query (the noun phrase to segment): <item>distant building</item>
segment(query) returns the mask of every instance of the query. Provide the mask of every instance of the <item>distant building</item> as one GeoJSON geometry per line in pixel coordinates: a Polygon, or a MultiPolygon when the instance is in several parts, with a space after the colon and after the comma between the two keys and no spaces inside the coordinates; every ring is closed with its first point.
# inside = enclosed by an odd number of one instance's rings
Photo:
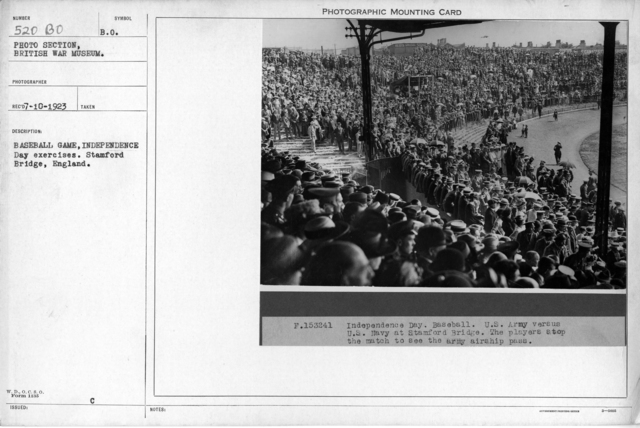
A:
{"type": "MultiPolygon", "coordinates": [[[[348,48],[339,50],[340,54],[340,55],[347,56],[360,56],[360,52],[358,47],[352,47],[348,48]]],[[[387,48],[386,47],[382,47],[382,48],[372,50],[372,55],[381,55],[388,54],[387,48]]],[[[333,49],[332,51],[329,53],[333,53],[333,49]]]]}
{"type": "Polygon", "coordinates": [[[356,47],[352,47],[350,48],[349,48],[341,50],[341,55],[353,56],[358,55],[359,55],[359,49],[356,47]]]}
{"type": "MultiPolygon", "coordinates": [[[[585,40],[580,40],[580,44],[576,46],[568,42],[564,42],[560,39],[556,39],[553,45],[549,40],[545,45],[535,46],[532,41],[528,41],[525,48],[522,42],[512,45],[511,48],[514,49],[538,52],[556,53],[566,51],[580,51],[603,50],[603,45],[599,43],[588,47],[585,40]]],[[[399,57],[411,56],[419,47],[435,47],[451,49],[462,49],[466,47],[466,43],[456,44],[452,44],[447,42],[446,38],[437,39],[436,44],[430,43],[398,43],[386,46],[385,53],[391,55],[399,57]]],[[[627,51],[627,45],[621,44],[620,41],[616,41],[615,46],[616,52],[627,51]]],[[[359,55],[357,48],[350,48],[342,51],[344,55],[351,55],[351,53],[344,53],[345,51],[351,52],[355,51],[355,55],[359,55]]],[[[486,48],[500,46],[493,41],[490,46],[488,42],[484,44],[486,48]]],[[[382,52],[374,51],[374,55],[382,52]]]]}
{"type": "Polygon", "coordinates": [[[466,43],[456,44],[447,43],[442,47],[446,48],[459,49],[465,48],[466,47],[466,43]]]}
{"type": "Polygon", "coordinates": [[[388,53],[394,56],[401,57],[412,56],[417,49],[423,47],[432,47],[437,46],[432,43],[398,43],[391,45],[387,46],[388,53]]]}

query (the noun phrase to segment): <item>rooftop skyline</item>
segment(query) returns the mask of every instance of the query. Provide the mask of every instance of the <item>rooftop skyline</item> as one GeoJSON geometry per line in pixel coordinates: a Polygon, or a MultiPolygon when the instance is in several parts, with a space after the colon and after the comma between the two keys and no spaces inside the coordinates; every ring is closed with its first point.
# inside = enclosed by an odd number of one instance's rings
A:
{"type": "MultiPolygon", "coordinates": [[[[576,46],[584,39],[587,46],[604,42],[604,28],[596,21],[489,21],[481,23],[427,30],[424,36],[405,40],[376,45],[376,48],[385,47],[397,43],[437,43],[437,39],[446,38],[448,43],[455,44],[464,43],[468,46],[484,47],[488,43],[490,47],[493,42],[502,47],[508,47],[522,43],[525,47],[530,40],[536,46],[544,46],[549,41],[553,46],[559,38],[563,43],[568,42],[576,46]]],[[[358,45],[355,38],[345,38],[347,23],[346,19],[264,19],[263,24],[263,47],[298,47],[304,49],[333,49],[340,50],[358,45]]],[[[622,44],[628,44],[628,22],[621,22],[616,29],[616,39],[622,44]]],[[[397,37],[398,33],[383,33],[383,39],[397,37]]]]}

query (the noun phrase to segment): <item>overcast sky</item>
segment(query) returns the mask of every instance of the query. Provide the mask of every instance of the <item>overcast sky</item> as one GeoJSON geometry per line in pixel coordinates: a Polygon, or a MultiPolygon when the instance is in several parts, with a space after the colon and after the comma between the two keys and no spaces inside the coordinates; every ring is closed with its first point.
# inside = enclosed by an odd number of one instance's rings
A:
{"type": "MultiPolygon", "coordinates": [[[[462,43],[469,45],[484,47],[486,43],[503,46],[510,46],[517,42],[526,46],[528,41],[532,41],[534,45],[544,45],[549,41],[554,45],[557,39],[577,45],[584,39],[587,45],[603,43],[604,35],[603,27],[596,21],[521,21],[492,21],[474,24],[427,30],[423,37],[410,40],[388,43],[417,42],[435,43],[440,38],[446,38],[447,42],[455,44],[462,43]]],[[[345,27],[349,25],[345,19],[264,19],[263,24],[263,47],[299,47],[305,49],[333,49],[334,43],[338,50],[357,45],[355,38],[345,39],[345,27]]],[[[621,22],[616,29],[616,39],[627,45],[627,22],[621,22]]],[[[386,38],[399,37],[398,33],[387,33],[386,38]]]]}

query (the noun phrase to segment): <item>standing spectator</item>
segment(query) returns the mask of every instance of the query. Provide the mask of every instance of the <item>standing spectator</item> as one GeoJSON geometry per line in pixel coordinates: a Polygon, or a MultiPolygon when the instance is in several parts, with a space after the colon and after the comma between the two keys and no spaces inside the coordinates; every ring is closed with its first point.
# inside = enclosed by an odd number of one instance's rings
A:
{"type": "Polygon", "coordinates": [[[317,130],[319,126],[318,122],[317,121],[313,115],[312,119],[308,128],[308,135],[310,139],[311,143],[311,148],[314,154],[315,152],[316,154],[316,148],[317,130]]]}
{"type": "Polygon", "coordinates": [[[556,142],[558,143],[554,146],[554,156],[556,161],[556,165],[558,165],[560,163],[562,155],[562,146],[560,142],[556,142]]]}
{"type": "Polygon", "coordinates": [[[336,128],[334,131],[335,139],[337,143],[338,147],[338,148],[341,154],[345,154],[344,147],[344,130],[342,127],[341,121],[340,123],[339,120],[336,124],[336,128]]]}
{"type": "Polygon", "coordinates": [[[302,134],[299,122],[300,116],[297,110],[293,104],[294,103],[292,103],[289,108],[289,120],[293,134],[296,137],[300,137],[303,135],[302,134]]]}

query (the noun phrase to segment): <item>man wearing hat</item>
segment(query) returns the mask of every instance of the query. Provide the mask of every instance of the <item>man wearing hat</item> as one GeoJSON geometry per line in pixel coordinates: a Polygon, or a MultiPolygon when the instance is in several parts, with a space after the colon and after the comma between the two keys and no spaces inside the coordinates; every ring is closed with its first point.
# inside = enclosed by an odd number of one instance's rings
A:
{"type": "Polygon", "coordinates": [[[433,208],[428,207],[424,212],[425,215],[429,218],[430,222],[434,222],[441,219],[438,210],[434,208],[433,208]]]}
{"type": "Polygon", "coordinates": [[[410,286],[415,285],[421,281],[421,271],[415,262],[416,258],[413,251],[415,246],[415,239],[417,235],[415,228],[415,222],[411,220],[407,220],[395,224],[390,227],[388,233],[389,242],[397,249],[385,258],[377,272],[374,281],[374,286],[410,286]]]}
{"type": "Polygon", "coordinates": [[[620,260],[614,264],[612,279],[612,284],[613,286],[615,281],[619,285],[615,288],[626,288],[627,280],[627,264],[626,260],[620,260]]]}
{"type": "Polygon", "coordinates": [[[533,229],[534,221],[526,221],[524,224],[524,229],[517,234],[516,241],[519,245],[520,250],[523,254],[533,249],[537,237],[533,229]]]}
{"type": "Polygon", "coordinates": [[[453,180],[451,177],[447,177],[446,180],[443,180],[443,185],[441,189],[440,190],[439,197],[437,200],[438,204],[437,205],[446,212],[448,212],[445,208],[445,200],[449,193],[453,191],[453,180]]]}
{"type": "Polygon", "coordinates": [[[448,213],[454,213],[456,209],[456,199],[458,195],[458,184],[452,184],[444,198],[443,205],[443,210],[448,213]]]}
{"type": "Polygon", "coordinates": [[[598,271],[595,275],[596,282],[597,286],[596,288],[601,289],[614,289],[614,288],[611,283],[611,277],[610,272],[606,269],[605,269],[598,271]]]}
{"type": "Polygon", "coordinates": [[[423,194],[425,195],[425,199],[428,192],[429,187],[434,178],[434,174],[435,174],[433,167],[429,165],[427,165],[425,169],[425,175],[422,180],[421,188],[423,189],[423,194]]]}
{"type": "Polygon", "coordinates": [[[438,208],[442,209],[443,196],[446,195],[447,191],[448,191],[447,186],[447,182],[450,178],[443,178],[438,184],[436,188],[434,190],[434,203],[438,208]]]}
{"type": "Polygon", "coordinates": [[[469,229],[467,228],[467,224],[462,220],[451,220],[453,221],[449,222],[448,226],[455,236],[457,236],[461,234],[465,234],[469,233],[469,229]]]}
{"type": "Polygon", "coordinates": [[[345,205],[342,213],[343,217],[343,221],[350,224],[355,217],[362,212],[367,208],[366,204],[358,202],[352,201],[348,201],[345,205]]]}
{"type": "Polygon", "coordinates": [[[390,199],[389,195],[384,192],[380,190],[376,194],[373,199],[373,203],[378,203],[380,204],[380,208],[383,212],[387,212],[385,211],[389,205],[390,199]]]}
{"type": "Polygon", "coordinates": [[[589,219],[590,214],[587,206],[589,202],[585,199],[581,200],[580,208],[578,208],[574,214],[576,217],[578,221],[579,226],[586,227],[589,219]]]}
{"type": "MultiPolygon", "coordinates": [[[[576,277],[581,286],[591,285],[591,281],[589,280],[591,276],[586,272],[588,267],[588,257],[590,254],[593,247],[593,241],[591,238],[585,237],[578,244],[578,248],[577,252],[568,256],[564,262],[564,264],[572,269],[576,272],[576,277]]],[[[595,259],[589,260],[592,266],[595,259]]]]}
{"type": "Polygon", "coordinates": [[[368,245],[379,245],[383,241],[387,234],[388,228],[388,223],[384,214],[372,209],[365,209],[364,211],[354,217],[351,223],[353,227],[352,237],[357,238],[360,242],[364,242],[368,245]]]}
{"type": "Polygon", "coordinates": [[[424,185],[426,176],[427,176],[426,171],[427,165],[423,162],[419,162],[417,165],[417,171],[414,177],[412,182],[417,192],[424,193],[425,191],[424,185]]]}
{"type": "Polygon", "coordinates": [[[469,204],[470,200],[471,189],[466,187],[461,190],[461,194],[457,205],[457,209],[454,214],[454,218],[465,220],[465,218],[467,211],[467,205],[469,204]]]}
{"type": "Polygon", "coordinates": [[[620,252],[619,242],[613,242],[612,243],[613,239],[611,235],[616,232],[614,232],[609,234],[609,248],[605,258],[606,265],[608,269],[613,269],[613,266],[623,258],[620,252]]]}
{"type": "Polygon", "coordinates": [[[588,196],[588,180],[584,180],[582,185],[581,185],[579,189],[580,191],[580,198],[584,200],[586,200],[588,196]]]}
{"type": "Polygon", "coordinates": [[[434,174],[434,177],[430,184],[426,194],[427,202],[431,205],[436,205],[435,196],[435,192],[437,188],[441,185],[440,180],[441,182],[441,178],[440,174],[434,174]]]}
{"type": "Polygon", "coordinates": [[[311,259],[301,278],[301,285],[344,286],[370,286],[374,273],[368,259],[361,248],[352,243],[341,241],[329,243],[318,248],[317,252],[311,259]]]}
{"type": "Polygon", "coordinates": [[[509,200],[505,197],[504,197],[498,200],[499,206],[496,211],[497,215],[501,218],[503,211],[507,210],[511,210],[511,208],[509,205],[509,200]]]}
{"type": "Polygon", "coordinates": [[[567,234],[569,247],[568,247],[570,254],[574,253],[578,251],[578,241],[576,227],[577,229],[577,221],[574,215],[570,215],[568,220],[564,219],[568,222],[565,227],[565,233],[567,234]]]}
{"type": "Polygon", "coordinates": [[[575,276],[575,272],[570,268],[564,265],[560,265],[556,271],[551,275],[545,278],[545,285],[541,288],[556,289],[567,289],[576,288],[578,284],[575,276]]]}
{"type": "Polygon", "coordinates": [[[546,247],[550,245],[553,241],[556,230],[554,226],[550,223],[544,225],[537,239],[533,249],[535,251],[542,256],[546,247]]]}
{"type": "Polygon", "coordinates": [[[621,204],[620,202],[616,202],[616,207],[615,212],[612,219],[613,227],[615,228],[619,228],[626,229],[627,225],[627,220],[626,215],[623,208],[622,209],[621,204]]]}
{"type": "Polygon", "coordinates": [[[479,212],[480,205],[477,194],[472,192],[470,193],[465,213],[462,219],[468,224],[479,224],[482,217],[479,212]]]}
{"type": "Polygon", "coordinates": [[[549,170],[545,169],[541,171],[540,175],[537,178],[537,184],[539,189],[545,189],[548,187],[549,181],[549,170]]]}
{"type": "MultiPolygon", "coordinates": [[[[304,226],[304,233],[305,241],[299,246],[303,251],[310,256],[318,246],[335,238],[338,231],[336,228],[336,223],[327,216],[323,215],[318,215],[308,221],[304,226]]],[[[345,228],[343,227],[339,232],[343,232],[345,228]]]]}
{"type": "Polygon", "coordinates": [[[300,181],[297,177],[290,175],[279,175],[265,185],[265,189],[272,194],[272,202],[261,211],[261,221],[284,229],[286,222],[284,213],[292,204],[296,188],[300,185],[300,181]]]}
{"type": "Polygon", "coordinates": [[[565,235],[565,242],[569,255],[577,251],[577,241],[572,241],[572,238],[575,238],[575,234],[574,232],[573,237],[569,229],[567,219],[563,216],[558,218],[556,222],[557,232],[565,235]]]}
{"type": "Polygon", "coordinates": [[[334,221],[338,221],[342,220],[342,215],[341,213],[344,206],[342,194],[341,193],[339,187],[323,187],[319,188],[313,188],[309,190],[309,193],[319,200],[321,208],[325,209],[325,212],[331,214],[334,221]]]}
{"type": "Polygon", "coordinates": [[[354,192],[349,195],[349,201],[352,202],[357,202],[366,205],[368,205],[368,198],[366,193],[362,192],[354,192]]]}
{"type": "Polygon", "coordinates": [[[391,225],[401,221],[407,220],[407,217],[405,213],[400,208],[396,207],[393,207],[388,210],[387,217],[389,224],[391,225]]]}
{"type": "Polygon", "coordinates": [[[311,146],[311,150],[315,153],[316,153],[316,146],[317,134],[320,130],[320,126],[317,120],[315,115],[311,116],[311,121],[307,129],[307,132],[310,139],[311,146]]]}
{"type": "Polygon", "coordinates": [[[471,185],[474,191],[479,192],[480,192],[483,186],[484,177],[483,177],[481,169],[476,169],[473,177],[471,180],[471,185]]]}
{"type": "Polygon", "coordinates": [[[355,189],[354,187],[349,185],[345,185],[345,186],[340,187],[340,192],[342,196],[343,200],[349,201],[349,198],[351,194],[355,193],[355,189]]]}
{"type": "Polygon", "coordinates": [[[545,249],[543,253],[543,257],[556,256],[561,264],[563,263],[568,256],[568,251],[566,247],[566,235],[563,233],[558,233],[553,240],[545,249]]]}
{"type": "Polygon", "coordinates": [[[435,226],[426,226],[419,229],[417,237],[415,239],[416,242],[415,249],[417,256],[417,264],[422,270],[422,276],[424,280],[431,275],[430,265],[440,251],[446,248],[446,237],[442,228],[435,226]]]}
{"type": "Polygon", "coordinates": [[[303,268],[305,257],[304,253],[299,246],[297,239],[289,235],[284,235],[279,237],[274,237],[266,240],[261,243],[261,256],[260,283],[266,285],[299,285],[301,270],[303,268]]]}
{"type": "Polygon", "coordinates": [[[484,229],[487,234],[494,233],[497,231],[500,225],[498,219],[497,209],[497,205],[498,201],[494,198],[487,200],[488,207],[486,210],[484,216],[484,229]]]}
{"type": "Polygon", "coordinates": [[[419,206],[415,205],[408,205],[403,208],[403,211],[406,215],[408,219],[412,220],[416,220],[417,216],[420,214],[421,210],[419,206]]]}
{"type": "Polygon", "coordinates": [[[493,234],[489,234],[481,241],[482,249],[479,255],[479,261],[482,263],[486,263],[490,256],[497,251],[497,248],[500,242],[497,236],[493,234]]]}
{"type": "Polygon", "coordinates": [[[502,243],[497,246],[497,251],[502,253],[506,256],[508,260],[514,260],[514,259],[519,247],[519,244],[515,241],[508,241],[502,243]]]}

